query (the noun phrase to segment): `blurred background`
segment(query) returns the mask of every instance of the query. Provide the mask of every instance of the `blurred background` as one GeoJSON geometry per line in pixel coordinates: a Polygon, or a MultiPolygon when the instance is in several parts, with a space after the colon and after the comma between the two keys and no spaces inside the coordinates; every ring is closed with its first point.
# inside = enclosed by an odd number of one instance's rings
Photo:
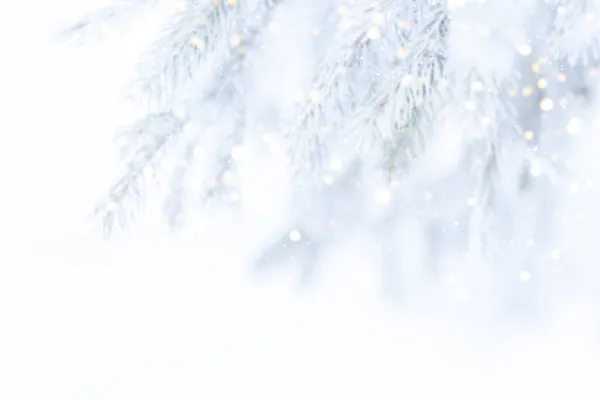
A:
{"type": "MultiPolygon", "coordinates": [[[[100,2],[63,0],[56,2],[14,2],[0,5],[0,46],[4,55],[0,70],[0,114],[4,139],[0,156],[0,399],[230,399],[259,397],[265,399],[375,399],[504,398],[525,399],[553,395],[558,398],[591,399],[599,395],[594,379],[600,370],[596,280],[597,246],[590,235],[597,227],[595,191],[581,196],[557,199],[569,222],[560,226],[560,236],[591,240],[566,261],[566,268],[542,290],[549,307],[536,303],[536,311],[523,313],[519,305],[496,310],[487,273],[461,276],[451,249],[436,255],[451,264],[448,275],[433,283],[409,268],[403,272],[398,296],[386,286],[392,278],[379,266],[379,241],[359,226],[342,232],[319,258],[319,271],[307,283],[301,267],[305,251],[286,256],[270,268],[256,268],[257,249],[274,239],[294,221],[286,177],[260,156],[248,162],[244,184],[248,200],[240,218],[218,213],[200,217],[178,234],[171,234],[162,217],[160,204],[150,203],[139,222],[105,242],[88,225],[89,212],[121,170],[114,157],[113,131],[134,113],[118,96],[145,44],[152,39],[153,18],[161,19],[162,8],[127,34],[79,49],[56,44],[51,37],[61,22],[73,20],[100,2]]],[[[284,100],[293,101],[294,82],[305,82],[314,63],[310,56],[310,41],[295,41],[306,48],[287,61],[296,68],[272,67],[272,80],[257,83],[257,104],[273,102],[285,86],[284,100]]],[[[298,2],[276,19],[281,35],[266,52],[277,58],[297,32],[315,22],[317,6],[298,2]]],[[[597,140],[593,136],[571,148],[581,183],[598,176],[597,140]]],[[[522,285],[535,284],[536,274],[506,265],[515,298],[525,290],[522,285]]],[[[405,227],[406,258],[417,261],[427,253],[405,227]]],[[[386,194],[373,189],[374,203],[386,203],[386,194]]],[[[555,253],[545,247],[539,249],[539,259],[555,253]]],[[[318,221],[327,211],[318,210],[313,214],[318,221]]]]}

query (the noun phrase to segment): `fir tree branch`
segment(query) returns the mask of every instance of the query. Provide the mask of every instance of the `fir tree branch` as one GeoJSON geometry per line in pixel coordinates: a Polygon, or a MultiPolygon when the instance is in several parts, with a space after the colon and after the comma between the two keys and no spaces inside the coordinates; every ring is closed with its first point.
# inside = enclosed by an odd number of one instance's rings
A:
{"type": "Polygon", "coordinates": [[[403,57],[382,86],[382,90],[375,92],[356,113],[347,126],[348,132],[359,131],[366,128],[375,133],[370,137],[366,135],[359,136],[369,148],[369,140],[380,145],[389,152],[383,164],[390,175],[396,172],[405,172],[413,163],[425,146],[425,134],[431,130],[435,112],[440,110],[443,98],[440,88],[444,78],[445,50],[445,39],[448,27],[448,16],[444,7],[435,3],[426,13],[415,12],[412,24],[415,28],[403,37],[403,42],[407,44],[402,47],[403,57]]]}
{"type": "Polygon", "coordinates": [[[518,3],[506,5],[500,1],[477,5],[465,5],[456,8],[456,13],[451,15],[455,47],[464,44],[470,34],[474,34],[472,40],[473,48],[492,49],[491,54],[496,51],[503,56],[499,65],[479,60],[468,53],[468,45],[454,53],[448,65],[448,83],[451,96],[441,117],[457,121],[462,131],[465,149],[467,154],[465,162],[471,164],[474,157],[475,181],[474,196],[469,200],[471,207],[468,236],[469,240],[469,250],[473,256],[487,258],[495,256],[495,243],[499,241],[498,221],[500,188],[505,178],[505,165],[500,166],[501,151],[519,136],[520,131],[515,112],[507,93],[507,88],[518,87],[518,73],[514,72],[515,37],[507,34],[504,23],[498,23],[494,17],[499,10],[510,10],[508,17],[523,18],[518,3]],[[484,22],[483,28],[472,29],[480,23],[484,22]]]}
{"type": "MultiPolygon", "coordinates": [[[[209,167],[212,173],[205,173],[208,177],[208,182],[195,183],[204,187],[194,201],[198,201],[202,206],[206,206],[213,199],[231,194],[231,189],[223,183],[226,174],[231,172],[234,167],[233,148],[241,142],[243,133],[246,127],[245,106],[243,99],[244,91],[242,77],[248,54],[247,50],[254,47],[260,35],[271,19],[276,6],[282,4],[284,0],[263,0],[252,13],[253,17],[245,22],[244,35],[240,40],[239,45],[230,47],[225,58],[211,80],[211,85],[203,91],[201,102],[211,101],[221,105],[222,113],[234,109],[234,123],[227,133],[220,135],[218,150],[216,155],[212,155],[213,161],[209,167]]],[[[197,161],[194,151],[187,150],[184,163],[174,172],[171,182],[170,191],[167,195],[163,207],[172,228],[178,227],[184,208],[183,199],[187,190],[184,182],[197,161]]]]}
{"type": "MultiPolygon", "coordinates": [[[[159,154],[164,153],[175,138],[181,135],[185,126],[189,121],[174,116],[169,110],[179,85],[191,80],[202,56],[227,42],[224,60],[211,81],[211,85],[193,98],[189,106],[197,106],[208,101],[223,102],[230,104],[244,92],[235,87],[240,78],[246,56],[246,48],[254,45],[257,38],[270,19],[275,6],[281,4],[284,0],[262,0],[247,21],[242,21],[240,7],[237,1],[211,0],[208,6],[206,0],[191,0],[186,9],[180,12],[171,24],[163,37],[156,42],[140,65],[141,70],[149,69],[148,73],[143,72],[137,82],[151,96],[153,91],[158,92],[158,110],[117,134],[117,140],[121,141],[120,158],[126,162],[128,171],[112,188],[106,198],[97,205],[93,216],[100,217],[105,234],[111,233],[116,224],[122,225],[129,219],[134,218],[136,209],[141,205],[143,198],[144,179],[147,172],[156,172],[159,154]],[[232,32],[238,27],[239,36],[234,40],[225,34],[232,32]],[[232,16],[230,8],[235,8],[237,19],[232,16]]],[[[182,184],[188,170],[193,163],[196,143],[192,142],[186,154],[186,162],[174,172],[170,193],[165,203],[165,211],[170,221],[175,222],[181,212],[182,184]]],[[[238,117],[232,140],[224,143],[225,147],[215,159],[215,173],[217,182],[227,170],[231,161],[232,142],[238,142],[246,122],[238,117]]],[[[133,2],[122,2],[112,8],[99,11],[101,21],[120,17],[119,12],[133,12],[139,10],[135,6],[155,4],[153,0],[141,0],[133,2]]],[[[218,188],[212,184],[201,196],[201,202],[205,203],[218,192],[218,188]]],[[[240,109],[237,115],[242,115],[244,111],[240,109]]],[[[88,25],[82,22],[81,28],[88,25]]]]}
{"type": "MultiPolygon", "coordinates": [[[[181,135],[184,127],[190,120],[174,123],[172,112],[158,112],[150,115],[132,127],[121,132],[117,138],[121,143],[121,158],[128,164],[128,171],[117,183],[110,192],[108,197],[96,208],[96,213],[101,215],[107,234],[112,228],[117,214],[121,224],[133,216],[133,210],[128,210],[124,202],[131,197],[135,199],[135,204],[140,204],[142,195],[142,182],[145,170],[150,169],[156,171],[155,165],[158,161],[158,155],[164,152],[173,139],[181,135]]],[[[210,167],[211,173],[205,190],[201,191],[199,200],[203,205],[219,193],[220,186],[212,183],[221,181],[224,174],[229,170],[231,162],[231,153],[234,145],[238,143],[245,128],[244,109],[242,98],[244,89],[240,87],[246,52],[243,48],[253,46],[262,30],[271,17],[274,6],[283,2],[283,0],[267,0],[263,3],[262,13],[255,23],[249,22],[245,34],[238,45],[230,47],[220,68],[216,71],[209,87],[198,93],[189,103],[189,107],[196,107],[204,103],[213,102],[220,105],[223,111],[234,108],[236,115],[234,125],[229,133],[215,139],[219,141],[220,150],[216,156],[212,155],[214,163],[210,167]]],[[[185,154],[185,162],[176,168],[173,174],[168,194],[163,207],[169,223],[175,228],[183,210],[184,184],[188,171],[195,163],[195,150],[199,136],[191,139],[185,154]]],[[[195,184],[202,186],[202,181],[195,184]]]]}
{"type": "Polygon", "coordinates": [[[163,153],[166,147],[177,137],[181,134],[188,121],[169,112],[150,115],[131,126],[122,130],[119,136],[128,141],[122,156],[126,157],[128,170],[110,190],[107,196],[96,207],[94,211],[94,217],[99,217],[105,234],[109,234],[114,228],[116,224],[122,226],[130,219],[135,217],[135,213],[141,205],[143,197],[144,178],[159,154],[163,153]],[[131,201],[134,205],[128,205],[131,201]]]}
{"type": "Polygon", "coordinates": [[[257,9],[253,10],[251,17],[244,21],[243,31],[238,43],[234,46],[230,46],[225,56],[225,60],[219,65],[217,73],[213,77],[212,82],[216,82],[211,85],[204,95],[204,99],[214,99],[219,97],[221,93],[225,92],[227,87],[230,86],[243,70],[243,67],[246,61],[248,49],[254,47],[259,37],[272,18],[274,10],[285,1],[283,0],[262,0],[257,9]]]}
{"type": "Polygon", "coordinates": [[[571,65],[580,64],[586,65],[592,62],[597,62],[600,58],[600,18],[598,17],[600,10],[600,4],[594,1],[586,0],[548,0],[547,2],[554,10],[554,15],[553,28],[550,34],[549,41],[552,49],[556,57],[561,58],[566,58],[571,65]]]}
{"type": "Polygon", "coordinates": [[[341,21],[333,50],[328,54],[315,79],[310,99],[299,113],[298,122],[284,133],[285,144],[296,175],[304,168],[313,173],[321,170],[321,165],[326,153],[324,132],[343,130],[348,133],[356,132],[362,135],[362,128],[369,127],[379,133],[381,140],[395,138],[398,144],[401,140],[396,137],[415,120],[415,113],[418,108],[424,107],[420,115],[426,115],[434,102],[435,86],[442,74],[443,54],[443,42],[447,21],[445,7],[436,1],[408,2],[403,8],[388,0],[379,0],[359,10],[353,20],[353,14],[345,14],[341,21]],[[383,118],[389,118],[390,125],[386,127],[376,124],[383,118]],[[404,32],[404,25],[415,24],[411,28],[413,33],[404,32]],[[415,80],[408,85],[407,76],[415,80]]]}
{"type": "Polygon", "coordinates": [[[150,106],[155,106],[159,109],[165,107],[172,100],[173,96],[182,85],[194,78],[200,67],[200,62],[219,48],[229,45],[230,36],[235,33],[237,21],[238,6],[234,2],[198,0],[192,0],[187,7],[176,15],[166,26],[162,35],[146,52],[140,59],[138,67],[138,75],[134,81],[132,91],[139,99],[147,101],[150,106]]]}
{"type": "Polygon", "coordinates": [[[284,142],[295,176],[303,169],[310,171],[320,171],[325,149],[318,131],[333,120],[329,113],[337,112],[343,116],[353,104],[353,99],[351,87],[352,79],[347,79],[347,72],[350,68],[360,66],[364,59],[363,54],[367,52],[371,41],[368,36],[369,28],[378,29],[375,19],[384,6],[388,6],[392,2],[385,0],[377,0],[372,4],[359,8],[355,15],[344,15],[340,22],[334,42],[334,46],[318,69],[319,73],[314,80],[308,100],[300,111],[296,122],[284,132],[284,142]]]}
{"type": "MultiPolygon", "coordinates": [[[[243,110],[240,106],[241,102],[237,101],[238,109],[234,111],[233,124],[225,129],[217,128],[218,137],[208,137],[204,134],[193,137],[185,147],[183,153],[183,162],[175,168],[170,178],[168,191],[163,203],[163,211],[171,228],[176,229],[181,227],[187,199],[202,207],[207,206],[210,201],[219,200],[229,203],[236,203],[238,198],[231,198],[232,192],[231,181],[235,167],[233,151],[235,146],[241,141],[245,125],[243,110]],[[201,140],[209,145],[210,149],[202,147],[201,140]],[[200,155],[197,150],[203,150],[200,155]]],[[[222,116],[227,110],[222,109],[222,116]]],[[[227,103],[229,109],[233,104],[227,103]]]]}
{"type": "MultiPolygon", "coordinates": [[[[499,77],[489,77],[485,78],[474,69],[453,77],[460,83],[461,90],[455,89],[456,101],[465,106],[467,112],[459,114],[463,121],[463,125],[470,134],[466,136],[466,144],[469,148],[476,144],[474,150],[480,152],[482,144],[484,155],[476,157],[474,167],[476,171],[474,202],[469,224],[469,246],[471,252],[478,257],[494,257],[498,248],[497,225],[497,187],[501,184],[502,176],[502,170],[499,165],[501,149],[505,142],[510,142],[520,130],[514,110],[503,94],[503,88],[507,83],[501,84],[499,77]]],[[[508,77],[505,82],[512,82],[508,77]]]]}

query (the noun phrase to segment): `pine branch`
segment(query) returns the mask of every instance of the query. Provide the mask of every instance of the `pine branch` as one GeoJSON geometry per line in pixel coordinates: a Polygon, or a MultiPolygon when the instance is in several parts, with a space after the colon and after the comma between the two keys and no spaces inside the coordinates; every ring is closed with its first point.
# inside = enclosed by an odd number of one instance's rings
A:
{"type": "MultiPolygon", "coordinates": [[[[190,119],[179,119],[170,112],[157,112],[148,116],[133,126],[122,131],[117,138],[121,143],[120,157],[128,164],[128,171],[111,190],[107,198],[98,205],[95,214],[102,219],[105,233],[110,233],[116,222],[122,225],[134,216],[135,208],[127,205],[127,201],[133,201],[138,208],[142,201],[145,172],[149,170],[156,172],[159,155],[167,151],[167,146],[183,133],[183,129],[190,119]]],[[[229,48],[221,67],[210,81],[211,85],[190,101],[189,107],[197,107],[202,103],[215,102],[225,109],[231,107],[233,103],[238,102],[236,121],[230,134],[217,138],[222,148],[214,159],[213,177],[208,180],[219,182],[229,168],[231,161],[231,152],[234,145],[239,142],[245,126],[243,102],[241,98],[243,91],[238,85],[241,79],[242,66],[246,58],[246,52],[238,45],[229,48]]],[[[197,146],[197,138],[192,138],[186,153],[185,162],[175,170],[164,207],[168,220],[175,226],[183,208],[182,201],[185,189],[183,185],[189,170],[194,165],[194,150],[197,146]]],[[[282,3],[283,1],[266,0],[263,4],[262,13],[255,23],[249,23],[245,35],[238,44],[250,47],[254,45],[262,29],[271,17],[274,5],[282,3]]],[[[218,186],[210,185],[200,196],[200,202],[204,204],[220,192],[218,186]]],[[[213,4],[219,7],[219,2],[213,4]]]]}
{"type": "Polygon", "coordinates": [[[318,69],[319,72],[313,83],[313,89],[309,94],[309,99],[300,112],[294,125],[284,132],[284,143],[295,175],[305,168],[309,171],[320,171],[324,155],[324,147],[318,130],[328,125],[334,118],[330,117],[330,112],[337,112],[343,116],[348,112],[347,108],[351,108],[353,101],[351,89],[352,80],[347,78],[346,74],[349,69],[360,65],[364,58],[363,54],[368,51],[370,40],[367,33],[370,28],[378,29],[375,19],[385,5],[389,5],[391,1],[379,0],[368,6],[359,9],[355,16],[351,15],[344,15],[337,32],[334,46],[318,69]]]}
{"type": "Polygon", "coordinates": [[[278,5],[284,3],[284,0],[262,0],[257,9],[252,11],[252,15],[257,17],[244,21],[243,34],[236,41],[235,46],[230,46],[225,56],[225,60],[221,63],[212,81],[216,82],[205,92],[204,97],[207,99],[213,99],[218,98],[221,93],[237,79],[242,71],[247,58],[247,49],[255,46],[259,37],[272,18],[274,11],[278,5]]]}
{"type": "Polygon", "coordinates": [[[600,4],[594,1],[586,0],[547,0],[548,5],[554,9],[554,21],[549,40],[552,50],[557,58],[566,58],[571,65],[580,64],[587,65],[600,59],[600,22],[597,17],[600,10],[600,4]]]}
{"type": "Polygon", "coordinates": [[[187,8],[178,13],[166,26],[162,35],[146,52],[139,61],[137,78],[133,82],[133,95],[160,109],[168,105],[180,87],[194,78],[198,71],[202,60],[219,49],[229,45],[230,36],[234,34],[238,23],[238,7],[235,2],[218,0],[207,2],[207,0],[191,0],[187,8]]]}
{"type": "Polygon", "coordinates": [[[127,171],[110,190],[107,196],[96,207],[94,211],[94,217],[100,219],[104,233],[108,234],[114,229],[115,225],[123,226],[129,219],[135,218],[135,214],[142,204],[144,184],[144,179],[159,155],[165,151],[167,146],[181,134],[188,120],[169,112],[150,115],[131,126],[122,130],[119,135],[126,143],[122,155],[127,161],[127,171]]]}
{"type": "Polygon", "coordinates": [[[229,135],[228,140],[219,147],[216,154],[205,152],[200,156],[196,153],[199,146],[194,138],[184,147],[183,162],[175,168],[169,179],[169,189],[163,203],[163,211],[172,230],[182,227],[186,203],[189,198],[195,204],[205,208],[212,201],[218,201],[220,205],[226,203],[235,204],[239,200],[234,189],[231,188],[233,176],[234,159],[231,153],[232,146],[231,142],[239,137],[234,132],[229,135]]]}
{"type": "MultiPolygon", "coordinates": [[[[223,130],[217,128],[218,136],[206,137],[206,132],[194,136],[184,148],[183,157],[183,161],[173,172],[169,181],[169,188],[163,204],[163,210],[171,228],[176,229],[182,225],[182,219],[185,209],[185,200],[191,195],[192,202],[204,208],[212,201],[219,201],[225,203],[236,203],[238,199],[234,197],[230,186],[233,172],[235,167],[233,150],[241,140],[245,125],[243,114],[239,108],[231,126],[223,130]],[[210,149],[202,148],[201,140],[209,145],[210,149]],[[199,149],[205,150],[200,154],[199,149]]],[[[226,110],[222,109],[221,116],[226,110]]]]}
{"type": "MultiPolygon", "coordinates": [[[[211,85],[202,92],[201,103],[211,101],[222,105],[222,114],[231,109],[235,109],[234,123],[229,132],[224,134],[219,139],[219,149],[213,159],[210,169],[213,173],[203,174],[208,176],[208,182],[201,182],[195,183],[205,187],[194,200],[205,206],[214,199],[226,197],[232,194],[231,189],[223,184],[226,174],[231,173],[234,162],[232,153],[235,146],[241,142],[243,133],[246,127],[244,93],[242,76],[248,53],[246,49],[254,47],[260,35],[271,19],[276,6],[282,4],[284,0],[265,0],[260,3],[258,8],[254,10],[252,19],[245,21],[244,35],[240,40],[239,45],[230,47],[224,60],[210,81],[211,85]]],[[[194,151],[186,150],[185,161],[174,173],[171,182],[170,190],[164,202],[164,210],[171,227],[177,227],[184,209],[183,198],[187,191],[184,182],[197,161],[194,151]]],[[[229,201],[236,200],[231,197],[229,201]]]]}
{"type": "Polygon", "coordinates": [[[406,172],[424,149],[426,135],[432,128],[432,124],[437,111],[441,108],[443,96],[439,86],[444,83],[445,42],[448,26],[448,17],[445,8],[435,3],[425,16],[421,13],[416,13],[412,25],[419,28],[404,35],[403,42],[407,44],[400,48],[403,58],[392,72],[380,90],[372,95],[358,111],[346,128],[351,132],[366,128],[375,133],[371,136],[359,135],[367,149],[378,143],[388,152],[384,165],[389,174],[406,172]]]}
{"type": "Polygon", "coordinates": [[[531,9],[525,9],[519,1],[495,1],[482,4],[464,4],[452,10],[452,45],[454,49],[448,64],[448,82],[451,95],[442,118],[455,121],[460,129],[457,133],[462,135],[467,156],[465,162],[471,163],[475,159],[475,178],[474,197],[469,200],[471,207],[468,236],[469,240],[469,252],[488,261],[495,257],[502,227],[506,221],[499,216],[503,212],[500,201],[506,194],[511,195],[518,191],[517,184],[512,187],[503,186],[506,182],[515,183],[511,178],[516,178],[518,174],[517,168],[505,163],[504,151],[510,149],[513,143],[522,138],[511,93],[511,89],[519,87],[520,76],[515,67],[517,57],[526,57],[521,50],[516,51],[515,46],[522,44],[526,36],[525,30],[517,29],[513,32],[506,29],[506,24],[498,15],[508,18],[517,26],[523,26],[533,17],[531,9]],[[497,63],[489,59],[497,54],[499,59],[497,63]],[[480,50],[485,54],[476,56],[480,50]]]}
{"type": "Polygon", "coordinates": [[[445,8],[436,1],[412,2],[405,8],[387,0],[378,0],[361,9],[355,15],[348,13],[343,15],[335,41],[336,45],[319,68],[319,73],[315,79],[310,98],[299,114],[297,123],[285,132],[284,139],[293,169],[296,176],[303,168],[312,173],[319,172],[326,153],[326,139],[323,134],[340,129],[352,133],[368,127],[377,132],[382,139],[393,138],[413,122],[416,109],[423,107],[422,115],[428,114],[426,108],[433,103],[434,86],[442,75],[443,51],[443,42],[447,21],[445,8]],[[416,33],[403,32],[409,22],[416,25],[416,33]],[[391,122],[390,126],[384,127],[375,123],[387,117],[391,122]],[[407,76],[414,78],[415,82],[407,85],[407,76]]]}
{"type": "MultiPolygon", "coordinates": [[[[482,144],[484,149],[484,156],[476,158],[475,168],[479,170],[476,177],[474,202],[470,220],[469,241],[470,251],[478,256],[493,257],[497,250],[496,213],[497,187],[501,184],[502,172],[499,165],[500,149],[504,142],[510,142],[520,130],[515,115],[515,111],[503,95],[503,88],[506,84],[502,84],[500,77],[485,77],[473,69],[465,73],[452,77],[460,82],[459,89],[455,90],[456,102],[464,105],[465,109],[459,116],[468,133],[465,138],[467,147],[482,144]]],[[[506,78],[506,82],[513,81],[506,78]]],[[[479,146],[474,147],[479,150],[479,146]]]]}

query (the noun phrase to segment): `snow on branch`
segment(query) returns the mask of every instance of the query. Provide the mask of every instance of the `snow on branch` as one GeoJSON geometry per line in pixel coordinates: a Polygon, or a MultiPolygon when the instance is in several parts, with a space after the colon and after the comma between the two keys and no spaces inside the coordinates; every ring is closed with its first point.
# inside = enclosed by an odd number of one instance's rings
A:
{"type": "Polygon", "coordinates": [[[524,30],[526,14],[517,1],[505,0],[492,0],[480,5],[462,4],[451,9],[452,26],[449,42],[448,79],[449,97],[440,119],[442,124],[454,123],[459,129],[456,134],[461,135],[469,158],[468,162],[475,175],[474,193],[469,202],[472,208],[469,236],[472,255],[488,257],[494,254],[497,232],[497,202],[503,178],[502,154],[505,147],[510,146],[520,131],[514,108],[508,91],[518,87],[519,75],[515,68],[518,54],[517,50],[527,37],[524,30]],[[505,20],[510,20],[511,24],[507,26],[505,20]]]}
{"type": "Polygon", "coordinates": [[[271,19],[276,6],[284,2],[281,0],[262,0],[244,22],[244,33],[234,45],[230,46],[222,61],[210,80],[210,84],[194,93],[199,99],[192,99],[192,112],[202,104],[211,104],[216,105],[218,113],[221,117],[226,114],[231,115],[226,124],[220,123],[219,133],[214,137],[193,139],[184,154],[184,162],[179,165],[173,173],[163,207],[171,228],[179,227],[184,207],[184,198],[193,192],[191,200],[205,206],[211,201],[218,200],[226,204],[237,203],[239,194],[231,187],[236,158],[234,154],[236,148],[241,142],[246,128],[244,86],[242,75],[247,59],[247,50],[254,47],[260,35],[271,19]],[[204,148],[202,157],[198,158],[199,148],[204,148]],[[197,141],[202,141],[205,145],[200,145],[197,141]],[[190,187],[197,190],[190,191],[190,187]]]}
{"type": "Polygon", "coordinates": [[[215,107],[214,112],[220,116],[227,115],[227,123],[219,122],[217,116],[214,127],[207,118],[196,122],[196,126],[192,128],[183,147],[181,154],[174,154],[171,158],[174,162],[175,166],[170,175],[166,195],[163,201],[163,211],[171,228],[177,228],[182,225],[186,202],[190,201],[203,207],[208,206],[210,201],[218,201],[219,205],[232,204],[237,204],[240,196],[234,186],[237,160],[236,150],[242,140],[245,124],[242,101],[234,98],[227,106],[215,107]]]}
{"type": "Polygon", "coordinates": [[[239,19],[237,2],[229,1],[209,1],[193,0],[168,23],[161,37],[148,49],[139,62],[137,78],[133,84],[135,95],[142,99],[147,100],[149,105],[160,108],[169,102],[180,87],[194,77],[198,71],[202,60],[219,48],[227,48],[230,44],[235,47],[239,46],[240,36],[236,31],[239,25],[239,19]]]}
{"type": "MultiPolygon", "coordinates": [[[[412,20],[408,20],[407,25],[416,27],[410,30],[399,30],[403,43],[398,49],[399,58],[397,65],[383,82],[381,88],[366,100],[351,119],[348,128],[350,132],[356,131],[360,132],[364,127],[373,132],[374,142],[382,144],[389,152],[384,164],[388,173],[405,172],[419,155],[425,144],[425,135],[431,130],[434,116],[441,106],[443,95],[440,89],[444,82],[445,50],[445,39],[448,27],[448,15],[445,8],[437,2],[420,2],[418,7],[412,15],[412,20]]],[[[365,141],[369,139],[369,135],[363,134],[358,137],[365,141]]]]}
{"type": "Polygon", "coordinates": [[[405,129],[423,122],[416,114],[426,115],[433,101],[435,87],[442,75],[444,57],[443,40],[447,22],[444,4],[434,0],[405,2],[401,4],[388,0],[372,1],[349,1],[340,11],[340,19],[332,48],[320,66],[307,102],[299,113],[297,122],[284,135],[285,145],[295,173],[305,169],[313,173],[320,173],[328,142],[335,133],[343,135],[345,141],[354,134],[353,143],[360,145],[366,135],[397,144],[404,141],[405,129]]]}
{"type": "MultiPolygon", "coordinates": [[[[222,187],[221,182],[228,180],[233,159],[232,154],[234,147],[240,142],[245,128],[243,83],[241,74],[247,55],[247,49],[254,46],[259,35],[270,20],[275,5],[280,4],[284,0],[266,0],[253,10],[254,17],[248,19],[239,28],[240,35],[233,41],[230,36],[228,45],[222,52],[219,65],[204,85],[186,85],[181,88],[188,92],[186,97],[181,89],[170,101],[164,101],[157,110],[152,112],[131,127],[121,131],[117,137],[120,144],[120,155],[127,165],[127,172],[111,190],[107,198],[97,207],[96,214],[100,216],[107,232],[111,231],[117,215],[120,225],[133,215],[133,209],[126,202],[134,198],[134,205],[139,205],[142,197],[143,180],[148,170],[157,173],[160,155],[171,154],[171,146],[181,142],[181,135],[186,137],[182,162],[177,161],[169,183],[169,189],[163,207],[171,226],[177,226],[183,207],[183,199],[190,186],[197,189],[193,200],[204,204],[216,196],[234,196],[229,189],[222,187]],[[217,129],[208,128],[210,109],[215,114],[234,113],[233,118],[228,119],[228,123],[220,123],[217,129]],[[202,170],[190,177],[190,169],[198,170],[197,164],[201,164],[202,170]],[[202,138],[215,130],[215,137],[202,138]],[[211,147],[213,151],[204,151],[202,147],[211,147]],[[203,160],[195,160],[200,152],[203,160]],[[204,113],[197,113],[200,108],[204,113]]],[[[172,86],[181,74],[177,68],[182,68],[191,73],[199,61],[189,57],[185,59],[175,56],[168,58],[167,65],[150,79],[150,85],[163,85],[174,90],[172,86]]],[[[224,14],[228,7],[241,7],[234,1],[214,1],[210,10],[203,8],[205,16],[218,11],[224,14]]],[[[155,51],[166,55],[174,53],[168,42],[159,41],[163,47],[157,47],[155,51]]],[[[186,15],[182,26],[173,28],[186,30],[186,22],[192,24],[192,18],[186,15]]],[[[200,20],[200,26],[206,27],[206,20],[200,20]]],[[[190,4],[192,14],[197,15],[190,4]]]]}
{"type": "Polygon", "coordinates": [[[140,206],[143,199],[144,179],[153,168],[159,154],[163,154],[170,143],[182,133],[186,123],[186,118],[173,112],[152,114],[138,121],[133,125],[123,129],[118,135],[118,139],[122,139],[124,143],[121,155],[127,161],[127,171],[110,190],[108,194],[95,208],[93,217],[100,219],[104,233],[109,234],[117,225],[122,226],[130,219],[135,218],[135,213],[140,206]]]}
{"type": "Polygon", "coordinates": [[[551,32],[550,39],[551,47],[555,54],[559,58],[566,58],[572,65],[580,63],[586,65],[600,58],[600,2],[596,0],[546,0],[555,9],[554,26],[551,32]]]}

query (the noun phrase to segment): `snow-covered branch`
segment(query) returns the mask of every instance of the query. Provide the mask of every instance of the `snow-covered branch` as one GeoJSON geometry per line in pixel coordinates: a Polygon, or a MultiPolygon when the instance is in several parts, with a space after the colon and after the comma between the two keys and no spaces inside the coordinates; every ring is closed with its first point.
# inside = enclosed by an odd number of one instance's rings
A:
{"type": "Polygon", "coordinates": [[[131,128],[123,130],[118,137],[121,149],[121,159],[127,164],[127,171],[96,210],[108,231],[114,224],[114,214],[120,214],[120,222],[133,215],[132,208],[123,203],[132,196],[139,205],[144,174],[147,170],[158,171],[160,162],[159,156],[171,153],[171,144],[176,149],[183,146],[183,162],[178,162],[169,182],[169,190],[163,207],[172,226],[176,226],[183,208],[183,200],[191,185],[197,188],[192,201],[203,204],[222,193],[231,194],[226,182],[233,166],[233,149],[240,142],[245,130],[243,77],[242,73],[248,50],[254,46],[263,28],[268,24],[275,6],[284,0],[265,0],[260,3],[244,21],[238,20],[230,22],[230,27],[237,27],[226,42],[220,52],[219,65],[212,73],[212,77],[202,84],[184,85],[192,80],[194,71],[200,69],[199,48],[183,43],[197,37],[203,28],[205,43],[209,43],[208,36],[213,35],[216,40],[221,40],[227,29],[220,33],[215,33],[219,25],[223,27],[232,8],[243,6],[234,1],[212,3],[211,8],[199,12],[190,4],[190,9],[182,14],[178,24],[172,26],[173,34],[160,39],[148,54],[164,54],[164,63],[147,75],[146,88],[162,96],[158,101],[158,111],[152,111],[131,128]],[[229,123],[216,128],[210,126],[209,109],[220,116],[231,115],[229,123]],[[207,19],[196,18],[195,24],[201,28],[191,29],[194,21],[193,15],[207,19]],[[206,133],[216,129],[219,133],[215,138],[206,133]],[[191,169],[197,172],[199,163],[203,170],[190,176],[191,169]],[[202,151],[202,146],[214,149],[210,152],[202,151]],[[173,45],[181,54],[173,53],[173,45]],[[196,160],[201,152],[203,160],[196,160]],[[211,23],[207,22],[210,16],[214,17],[211,23]],[[180,140],[183,135],[187,140],[180,140]]]}
{"type": "Polygon", "coordinates": [[[338,27],[332,48],[320,66],[307,102],[299,113],[297,123],[285,132],[284,141],[294,169],[306,169],[319,173],[327,146],[336,133],[342,136],[341,141],[347,143],[349,138],[358,146],[364,141],[366,135],[401,146],[405,139],[406,128],[415,128],[424,122],[416,114],[427,115],[432,106],[436,86],[442,75],[444,57],[443,44],[447,21],[445,6],[437,1],[409,1],[401,4],[387,0],[373,1],[350,1],[342,8],[338,27]]]}
{"type": "Polygon", "coordinates": [[[559,58],[565,58],[572,64],[576,64],[580,63],[586,65],[600,58],[600,2],[596,0],[546,0],[555,10],[554,25],[550,35],[550,39],[551,47],[555,54],[559,58]]]}
{"type": "Polygon", "coordinates": [[[470,251],[476,255],[491,256],[494,242],[498,240],[497,233],[499,189],[504,179],[502,175],[505,171],[502,156],[504,149],[520,137],[520,129],[509,92],[519,87],[519,73],[516,67],[519,55],[518,50],[526,44],[525,20],[527,13],[518,1],[500,0],[491,0],[483,4],[463,3],[450,9],[452,22],[449,43],[448,77],[449,99],[441,116],[441,123],[453,122],[462,129],[455,134],[461,135],[467,155],[466,166],[474,172],[475,187],[469,203],[472,208],[470,224],[470,251]],[[507,25],[506,20],[512,21],[507,25]]]}
{"type": "Polygon", "coordinates": [[[414,28],[408,31],[400,31],[403,43],[397,50],[399,57],[396,67],[388,75],[379,91],[373,93],[357,111],[348,124],[349,132],[357,132],[359,140],[370,148],[369,137],[364,130],[373,131],[372,140],[388,152],[383,164],[388,174],[402,173],[408,170],[425,146],[425,135],[431,131],[436,112],[441,109],[443,99],[444,69],[446,58],[445,40],[449,22],[446,8],[438,2],[418,2],[419,6],[407,23],[414,28]]]}
{"type": "Polygon", "coordinates": [[[150,115],[120,132],[119,137],[126,141],[122,154],[127,163],[127,171],[110,190],[107,196],[99,203],[94,211],[94,218],[100,218],[103,229],[106,234],[110,233],[116,225],[122,225],[135,216],[135,213],[143,200],[144,180],[153,167],[157,160],[157,156],[164,153],[166,149],[183,131],[186,121],[185,117],[171,112],[150,115]]]}
{"type": "Polygon", "coordinates": [[[201,62],[209,55],[220,49],[239,46],[241,38],[240,33],[239,6],[234,2],[192,0],[187,7],[176,14],[166,26],[161,37],[148,49],[139,62],[137,76],[133,84],[134,95],[151,105],[160,109],[173,100],[173,96],[177,94],[178,89],[194,78],[200,69],[201,62]]]}

